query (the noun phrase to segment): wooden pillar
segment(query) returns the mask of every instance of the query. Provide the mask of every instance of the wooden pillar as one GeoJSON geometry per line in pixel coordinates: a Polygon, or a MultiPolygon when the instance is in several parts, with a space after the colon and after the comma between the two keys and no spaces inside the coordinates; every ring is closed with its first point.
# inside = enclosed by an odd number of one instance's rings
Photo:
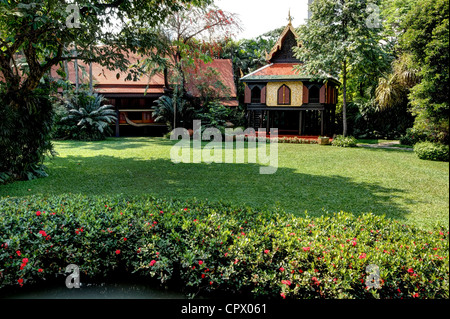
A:
{"type": "Polygon", "coordinates": [[[299,113],[299,135],[301,136],[303,133],[303,113],[302,109],[299,113]]]}
{"type": "Polygon", "coordinates": [[[324,122],[325,118],[324,114],[324,110],[321,110],[320,113],[321,129],[321,136],[324,136],[324,122]]]}
{"type": "Polygon", "coordinates": [[[336,132],[336,106],[337,105],[333,106],[333,110],[331,112],[331,136],[333,137],[336,132]]]}

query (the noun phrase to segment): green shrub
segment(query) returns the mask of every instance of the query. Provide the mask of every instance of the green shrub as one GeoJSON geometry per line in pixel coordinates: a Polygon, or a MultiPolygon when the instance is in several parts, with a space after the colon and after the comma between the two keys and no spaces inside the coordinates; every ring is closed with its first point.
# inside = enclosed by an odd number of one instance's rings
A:
{"type": "Polygon", "coordinates": [[[66,197],[6,199],[0,200],[0,289],[11,286],[26,285],[64,274],[65,267],[70,264],[79,265],[82,276],[94,278],[111,275],[115,270],[153,278],[167,284],[174,282],[183,287],[185,293],[193,296],[198,293],[212,297],[230,293],[235,296],[270,298],[449,298],[448,230],[441,227],[426,231],[370,214],[357,217],[346,213],[328,214],[319,218],[305,217],[299,218],[281,211],[262,211],[220,203],[199,202],[194,200],[185,202],[151,198],[91,197],[68,195],[66,197]],[[369,265],[377,265],[380,270],[379,289],[367,287],[366,280],[370,275],[367,271],[369,265]]]}
{"type": "Polygon", "coordinates": [[[413,128],[408,128],[405,135],[401,137],[400,141],[402,145],[414,146],[416,144],[427,140],[427,134],[424,132],[420,130],[413,128]]]}
{"type": "Polygon", "coordinates": [[[2,92],[0,92],[0,147],[1,151],[0,160],[0,183],[16,180],[32,179],[47,176],[43,162],[46,156],[53,154],[53,147],[51,141],[51,134],[53,113],[51,103],[48,98],[48,94],[38,89],[28,96],[18,96],[14,102],[2,92]],[[20,105],[13,105],[17,103],[20,105]]]}
{"type": "MultiPolygon", "coordinates": [[[[87,141],[94,141],[103,140],[112,133],[111,125],[117,121],[116,111],[112,105],[103,105],[106,100],[103,96],[83,90],[70,96],[64,101],[64,106],[67,111],[67,116],[61,118],[57,123],[56,133],[60,135],[68,134],[71,139],[87,141]]],[[[64,113],[62,110],[60,114],[64,113]]]]}
{"type": "Polygon", "coordinates": [[[352,136],[345,137],[342,135],[338,135],[340,136],[337,136],[333,139],[332,144],[333,146],[342,147],[356,147],[357,143],[357,139],[352,136]]]}
{"type": "Polygon", "coordinates": [[[449,146],[447,145],[440,144],[429,142],[423,142],[417,143],[414,147],[414,151],[420,159],[425,160],[438,161],[449,162],[449,146]]]}

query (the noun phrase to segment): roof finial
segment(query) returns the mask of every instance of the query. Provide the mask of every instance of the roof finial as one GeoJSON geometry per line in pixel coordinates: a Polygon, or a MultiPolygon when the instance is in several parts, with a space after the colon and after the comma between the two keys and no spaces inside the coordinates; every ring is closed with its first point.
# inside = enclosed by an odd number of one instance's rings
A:
{"type": "Polygon", "coordinates": [[[289,24],[292,24],[292,21],[291,12],[289,8],[289,17],[288,15],[289,24]]]}

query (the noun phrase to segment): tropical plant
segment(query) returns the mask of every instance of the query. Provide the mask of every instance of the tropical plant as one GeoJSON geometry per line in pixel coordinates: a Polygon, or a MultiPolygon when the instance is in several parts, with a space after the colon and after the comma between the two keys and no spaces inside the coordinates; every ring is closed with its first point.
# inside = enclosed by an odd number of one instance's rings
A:
{"type": "Polygon", "coordinates": [[[106,136],[112,132],[110,125],[117,121],[116,113],[113,105],[101,105],[107,100],[101,95],[82,91],[76,94],[67,100],[65,102],[69,115],[61,120],[73,124],[77,128],[72,138],[83,140],[103,140],[106,136]]]}
{"type": "Polygon", "coordinates": [[[222,134],[225,134],[225,129],[230,118],[232,111],[231,109],[223,105],[220,100],[214,100],[209,102],[207,106],[201,111],[196,113],[196,117],[202,120],[202,128],[203,130],[209,127],[215,128],[220,130],[222,134]]]}
{"type": "Polygon", "coordinates": [[[186,128],[191,124],[192,119],[193,109],[190,102],[180,97],[178,94],[174,93],[173,96],[164,95],[155,101],[155,105],[154,109],[153,116],[156,122],[162,122],[166,123],[170,131],[175,128],[173,124],[175,117],[177,123],[186,128]],[[174,116],[176,111],[176,117],[174,116]]]}

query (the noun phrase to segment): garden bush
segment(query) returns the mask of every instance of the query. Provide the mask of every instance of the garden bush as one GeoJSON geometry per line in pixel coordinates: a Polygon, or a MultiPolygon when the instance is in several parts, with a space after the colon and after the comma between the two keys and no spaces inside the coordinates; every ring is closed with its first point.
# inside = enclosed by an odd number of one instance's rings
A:
{"type": "Polygon", "coordinates": [[[425,160],[438,161],[449,162],[449,146],[447,145],[440,144],[429,142],[423,142],[417,143],[414,147],[414,151],[420,159],[425,160]]]}
{"type": "Polygon", "coordinates": [[[70,264],[78,264],[82,277],[101,278],[118,271],[156,279],[165,284],[175,283],[190,296],[207,296],[212,298],[229,294],[242,297],[275,299],[306,298],[449,298],[448,229],[438,226],[426,231],[370,214],[356,216],[345,213],[325,214],[321,217],[295,217],[280,210],[262,211],[219,202],[181,201],[139,197],[87,197],[79,195],[68,195],[64,197],[36,198],[8,198],[0,200],[0,290],[26,285],[64,274],[65,267],[70,264]],[[368,287],[369,265],[377,265],[380,271],[379,287],[368,287]]]}
{"type": "Polygon", "coordinates": [[[333,146],[342,147],[356,147],[357,143],[357,141],[355,137],[349,136],[346,137],[342,135],[338,135],[333,139],[332,144],[333,146]]]}
{"type": "Polygon", "coordinates": [[[48,92],[39,89],[28,96],[20,96],[21,104],[17,107],[0,89],[0,147],[1,151],[0,160],[0,184],[17,180],[29,180],[47,176],[43,162],[46,157],[54,155],[53,146],[50,139],[51,135],[53,113],[51,103],[48,97],[48,92]]]}
{"type": "Polygon", "coordinates": [[[424,131],[418,130],[414,128],[408,128],[405,135],[401,137],[400,141],[402,145],[413,146],[419,142],[423,142],[427,140],[428,136],[424,131]]]}

